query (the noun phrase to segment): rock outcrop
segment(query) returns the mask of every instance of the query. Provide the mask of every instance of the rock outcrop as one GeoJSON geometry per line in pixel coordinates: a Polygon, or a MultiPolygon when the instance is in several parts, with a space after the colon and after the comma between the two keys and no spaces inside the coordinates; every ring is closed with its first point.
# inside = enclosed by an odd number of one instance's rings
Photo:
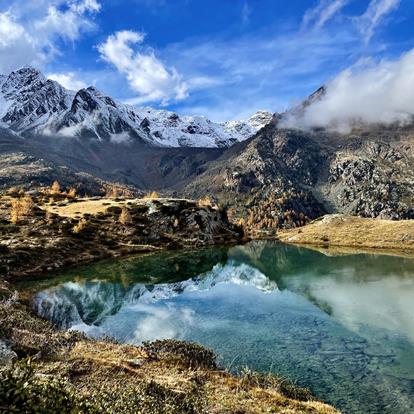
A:
{"type": "Polygon", "coordinates": [[[241,241],[243,234],[240,229],[230,224],[224,211],[210,204],[199,205],[196,201],[171,199],[137,199],[114,202],[103,199],[74,203],[75,209],[85,212],[70,217],[53,213],[46,207],[34,207],[32,212],[17,223],[10,222],[11,200],[6,197],[1,200],[0,219],[2,223],[0,234],[0,272],[3,277],[24,276],[28,274],[37,274],[76,264],[124,254],[162,249],[191,248],[217,244],[234,243],[241,241]],[[96,206],[97,201],[101,206],[96,206]]]}

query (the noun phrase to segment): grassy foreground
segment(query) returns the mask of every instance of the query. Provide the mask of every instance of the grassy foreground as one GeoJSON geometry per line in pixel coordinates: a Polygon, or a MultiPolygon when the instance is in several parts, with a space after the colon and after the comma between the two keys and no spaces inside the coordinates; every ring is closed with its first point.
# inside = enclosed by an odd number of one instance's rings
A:
{"type": "Polygon", "coordinates": [[[0,413],[121,413],[169,414],[280,413],[289,414],[302,413],[329,414],[338,413],[332,407],[314,400],[308,390],[299,388],[276,376],[253,373],[247,370],[237,377],[217,367],[214,353],[198,345],[172,340],[158,341],[140,346],[122,345],[109,340],[99,341],[88,339],[79,333],[57,331],[50,323],[32,315],[6,285],[0,283],[0,343],[7,346],[14,360],[0,367],[0,413]]]}
{"type": "Polygon", "coordinates": [[[300,244],[306,244],[320,246],[337,246],[359,248],[391,250],[393,249],[414,251],[414,220],[407,220],[397,221],[363,218],[354,216],[338,215],[327,215],[303,227],[278,232],[279,239],[284,242],[300,244]]]}

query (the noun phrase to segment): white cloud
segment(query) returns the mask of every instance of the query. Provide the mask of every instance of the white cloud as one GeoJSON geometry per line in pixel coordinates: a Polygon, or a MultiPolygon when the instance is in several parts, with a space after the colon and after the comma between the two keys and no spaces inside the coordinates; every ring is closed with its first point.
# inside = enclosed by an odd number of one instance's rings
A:
{"type": "Polygon", "coordinates": [[[14,17],[8,12],[0,13],[0,73],[8,73],[17,67],[29,64],[35,64],[41,62],[43,59],[43,55],[37,48],[31,37],[26,32],[24,27],[18,23],[14,17]]]}
{"type": "Polygon", "coordinates": [[[7,13],[0,14],[0,47],[7,47],[11,42],[15,42],[18,38],[24,35],[24,28],[16,22],[15,22],[9,12],[5,12],[7,13]]]}
{"type": "Polygon", "coordinates": [[[380,24],[387,15],[399,7],[401,0],[371,0],[370,4],[364,14],[356,19],[356,23],[364,38],[367,44],[369,42],[374,34],[375,30],[380,24]]]}
{"type": "Polygon", "coordinates": [[[76,75],[72,72],[67,72],[69,73],[52,73],[47,75],[48,78],[57,82],[67,89],[77,91],[87,86],[84,82],[78,79],[76,79],[76,75]]]}
{"type": "Polygon", "coordinates": [[[414,101],[411,94],[414,89],[414,48],[396,60],[383,60],[378,63],[367,60],[362,61],[358,64],[342,72],[334,79],[326,85],[326,94],[318,101],[309,106],[305,111],[304,115],[299,119],[288,119],[286,126],[306,128],[315,126],[330,127],[346,132],[355,122],[380,123],[404,122],[412,119],[414,112],[414,101]]]}
{"type": "Polygon", "coordinates": [[[70,7],[71,7],[73,11],[77,12],[79,14],[83,14],[87,12],[98,12],[101,10],[101,6],[98,2],[97,0],[85,0],[73,3],[72,3],[70,7]]]}
{"type": "Polygon", "coordinates": [[[134,50],[131,45],[142,45],[145,35],[142,33],[131,31],[119,31],[107,38],[105,42],[98,46],[102,59],[113,65],[116,69],[126,77],[130,86],[129,87],[140,95],[129,102],[135,104],[158,101],[166,105],[171,99],[182,100],[188,96],[188,87],[178,72],[173,68],[167,68],[155,55],[153,51],[148,49],[134,50]]]}
{"type": "Polygon", "coordinates": [[[97,0],[49,0],[47,1],[38,1],[35,9],[29,5],[18,2],[12,2],[9,9],[0,13],[0,72],[7,73],[24,65],[30,65],[40,66],[59,52],[56,43],[60,38],[66,41],[76,41],[84,31],[91,30],[94,26],[91,16],[100,11],[100,5],[97,0]]]}
{"type": "Polygon", "coordinates": [[[311,9],[307,10],[303,18],[303,26],[308,29],[311,26],[317,29],[321,28],[340,11],[343,7],[349,3],[349,0],[320,0],[317,6],[311,9]]]}
{"type": "Polygon", "coordinates": [[[67,3],[67,8],[61,9],[53,4],[49,6],[45,17],[39,21],[35,22],[34,26],[38,35],[44,37],[43,41],[46,43],[51,40],[56,36],[59,36],[64,39],[74,41],[78,39],[81,33],[91,29],[95,26],[88,16],[92,13],[100,12],[100,4],[93,0],[84,0],[80,1],[67,3]]]}

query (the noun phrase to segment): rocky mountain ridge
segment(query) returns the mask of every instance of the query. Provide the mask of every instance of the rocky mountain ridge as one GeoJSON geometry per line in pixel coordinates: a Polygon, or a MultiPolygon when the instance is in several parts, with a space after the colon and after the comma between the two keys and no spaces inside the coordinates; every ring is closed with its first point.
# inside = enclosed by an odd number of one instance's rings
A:
{"type": "Polygon", "coordinates": [[[136,141],[156,146],[175,147],[216,147],[225,148],[249,138],[272,119],[272,114],[264,111],[259,111],[247,120],[216,123],[203,116],[180,116],[174,112],[149,108],[137,108],[120,103],[91,86],[75,92],[65,89],[58,82],[48,79],[36,69],[27,67],[0,77],[0,118],[3,125],[20,134],[56,135],[94,139],[119,143],[130,143],[136,141]]]}

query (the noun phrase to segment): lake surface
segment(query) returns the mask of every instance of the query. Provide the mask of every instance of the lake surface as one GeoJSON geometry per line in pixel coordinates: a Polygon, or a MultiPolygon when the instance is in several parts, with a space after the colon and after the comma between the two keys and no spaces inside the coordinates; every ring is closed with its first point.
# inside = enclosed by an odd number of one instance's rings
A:
{"type": "Polygon", "coordinates": [[[198,251],[161,253],[91,265],[59,274],[56,278],[26,284],[26,288],[34,292],[34,305],[39,313],[66,329],[76,329],[96,337],[107,335],[129,343],[135,343],[162,338],[175,338],[196,341],[214,349],[221,364],[234,370],[247,366],[251,369],[281,374],[299,385],[308,387],[318,397],[334,405],[345,413],[380,413],[405,414],[414,412],[414,260],[392,256],[365,254],[330,256],[313,250],[271,242],[253,242],[244,246],[206,249],[198,251]]]}

